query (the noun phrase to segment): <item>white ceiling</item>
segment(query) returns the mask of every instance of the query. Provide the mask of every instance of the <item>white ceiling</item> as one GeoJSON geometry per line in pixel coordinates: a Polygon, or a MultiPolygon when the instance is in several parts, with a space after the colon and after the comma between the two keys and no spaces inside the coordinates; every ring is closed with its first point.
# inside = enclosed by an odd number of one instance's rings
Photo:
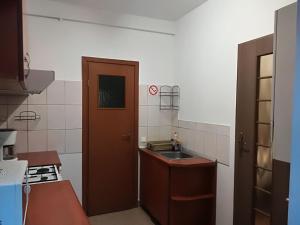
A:
{"type": "Polygon", "coordinates": [[[197,7],[207,0],[51,0],[53,1],[66,2],[64,3],[76,4],[88,7],[96,8],[104,10],[108,10],[113,12],[125,14],[130,14],[140,16],[169,20],[176,20],[178,19],[193,9],[197,7]]]}

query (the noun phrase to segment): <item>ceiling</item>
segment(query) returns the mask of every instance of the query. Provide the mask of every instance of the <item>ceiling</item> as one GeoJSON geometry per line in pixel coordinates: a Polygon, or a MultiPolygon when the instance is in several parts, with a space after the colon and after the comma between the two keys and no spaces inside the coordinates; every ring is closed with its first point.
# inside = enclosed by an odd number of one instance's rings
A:
{"type": "Polygon", "coordinates": [[[197,7],[207,0],[51,0],[54,1],[64,2],[66,3],[82,5],[82,6],[96,8],[113,12],[125,14],[130,14],[140,16],[169,20],[176,20],[178,19],[193,9],[197,7]]]}

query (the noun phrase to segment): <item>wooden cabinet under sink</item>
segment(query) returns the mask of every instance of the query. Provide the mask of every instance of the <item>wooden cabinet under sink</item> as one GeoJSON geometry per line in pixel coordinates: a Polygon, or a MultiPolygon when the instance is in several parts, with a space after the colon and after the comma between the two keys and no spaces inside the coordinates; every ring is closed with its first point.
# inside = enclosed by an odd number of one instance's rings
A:
{"type": "Polygon", "coordinates": [[[141,205],[160,225],[215,225],[216,193],[216,163],[212,161],[201,158],[196,158],[177,160],[170,160],[156,153],[146,150],[140,150],[141,168],[141,205]]]}

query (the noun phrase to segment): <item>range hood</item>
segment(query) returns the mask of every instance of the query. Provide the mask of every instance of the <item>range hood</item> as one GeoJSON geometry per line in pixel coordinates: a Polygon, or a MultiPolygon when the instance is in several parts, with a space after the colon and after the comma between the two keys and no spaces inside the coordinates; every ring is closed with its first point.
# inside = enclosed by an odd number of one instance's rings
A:
{"type": "Polygon", "coordinates": [[[30,69],[32,70],[24,70],[24,75],[22,80],[5,78],[0,78],[0,95],[20,95],[39,94],[49,86],[55,79],[55,72],[53,71],[35,70],[30,69]]]}

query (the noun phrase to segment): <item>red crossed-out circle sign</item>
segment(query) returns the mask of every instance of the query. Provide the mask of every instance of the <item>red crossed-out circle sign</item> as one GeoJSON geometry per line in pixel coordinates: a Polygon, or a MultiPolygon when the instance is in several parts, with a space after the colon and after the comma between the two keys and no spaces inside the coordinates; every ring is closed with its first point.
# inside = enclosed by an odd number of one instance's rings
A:
{"type": "Polygon", "coordinates": [[[157,86],[155,85],[150,85],[149,87],[149,91],[150,95],[157,95],[159,90],[157,86]]]}

